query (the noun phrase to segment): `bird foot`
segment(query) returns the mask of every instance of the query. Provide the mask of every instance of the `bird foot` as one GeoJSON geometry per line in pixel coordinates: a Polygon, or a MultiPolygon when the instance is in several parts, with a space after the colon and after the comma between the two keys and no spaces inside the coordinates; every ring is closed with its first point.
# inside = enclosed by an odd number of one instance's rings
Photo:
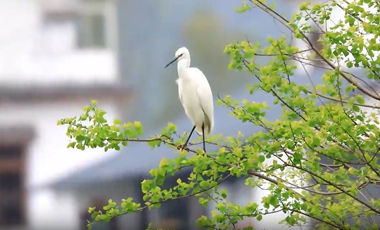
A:
{"type": "Polygon", "coordinates": [[[183,145],[179,145],[177,148],[177,150],[183,151],[184,150],[189,151],[189,148],[187,146],[183,145]]]}

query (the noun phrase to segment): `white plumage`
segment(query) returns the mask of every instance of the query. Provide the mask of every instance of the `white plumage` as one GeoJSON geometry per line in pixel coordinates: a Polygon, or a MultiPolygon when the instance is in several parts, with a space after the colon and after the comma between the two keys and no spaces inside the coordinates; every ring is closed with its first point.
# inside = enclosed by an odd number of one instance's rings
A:
{"type": "Polygon", "coordinates": [[[203,129],[205,134],[209,134],[212,130],[214,125],[213,109],[213,97],[210,85],[207,79],[201,70],[190,66],[190,54],[188,48],[182,47],[176,51],[174,60],[169,63],[166,67],[178,60],[177,66],[179,78],[177,80],[179,97],[186,114],[191,121],[196,131],[199,135],[203,135],[203,129]]]}

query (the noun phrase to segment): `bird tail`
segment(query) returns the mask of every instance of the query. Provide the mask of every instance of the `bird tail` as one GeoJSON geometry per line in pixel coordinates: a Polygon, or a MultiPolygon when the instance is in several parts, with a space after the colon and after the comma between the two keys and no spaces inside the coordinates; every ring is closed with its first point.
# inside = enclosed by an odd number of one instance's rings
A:
{"type": "MultiPolygon", "coordinates": [[[[210,123],[207,124],[207,122],[204,127],[204,132],[205,130],[206,135],[211,133],[211,132],[213,128],[213,124],[212,122],[210,123]]],[[[202,134],[203,136],[202,127],[203,126],[196,126],[195,130],[197,133],[197,134],[201,136],[202,134]]]]}
{"type": "MultiPolygon", "coordinates": [[[[206,134],[210,134],[212,130],[214,125],[214,120],[212,115],[211,120],[210,118],[205,112],[204,114],[204,130],[206,134]]],[[[203,134],[202,129],[202,125],[200,126],[196,126],[196,128],[195,129],[198,134],[198,135],[202,135],[203,134]]]]}
{"type": "MultiPolygon", "coordinates": [[[[201,136],[202,134],[203,136],[202,127],[203,126],[196,126],[195,130],[197,133],[197,134],[201,136]]],[[[207,127],[204,128],[206,135],[208,132],[207,131],[207,127]]]]}

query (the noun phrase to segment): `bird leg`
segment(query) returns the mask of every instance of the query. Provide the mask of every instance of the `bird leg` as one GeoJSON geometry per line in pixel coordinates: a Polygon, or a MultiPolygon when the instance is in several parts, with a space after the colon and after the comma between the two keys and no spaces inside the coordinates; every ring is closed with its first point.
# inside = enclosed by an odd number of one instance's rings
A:
{"type": "Polygon", "coordinates": [[[177,149],[182,151],[183,150],[188,148],[186,147],[191,137],[191,136],[195,129],[195,127],[194,125],[184,145],[181,145],[177,147],[177,149]]]}
{"type": "Polygon", "coordinates": [[[204,127],[204,123],[202,124],[202,128],[203,142],[203,149],[206,154],[205,141],[205,136],[204,127]]]}

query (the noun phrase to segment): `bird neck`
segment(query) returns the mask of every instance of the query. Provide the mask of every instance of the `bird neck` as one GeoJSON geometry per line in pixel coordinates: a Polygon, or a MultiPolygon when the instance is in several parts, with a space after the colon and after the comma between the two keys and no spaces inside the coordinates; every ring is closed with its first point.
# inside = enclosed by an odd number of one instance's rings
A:
{"type": "Polygon", "coordinates": [[[190,59],[181,59],[180,61],[179,59],[177,66],[178,72],[180,72],[185,69],[190,67],[190,59]]]}

